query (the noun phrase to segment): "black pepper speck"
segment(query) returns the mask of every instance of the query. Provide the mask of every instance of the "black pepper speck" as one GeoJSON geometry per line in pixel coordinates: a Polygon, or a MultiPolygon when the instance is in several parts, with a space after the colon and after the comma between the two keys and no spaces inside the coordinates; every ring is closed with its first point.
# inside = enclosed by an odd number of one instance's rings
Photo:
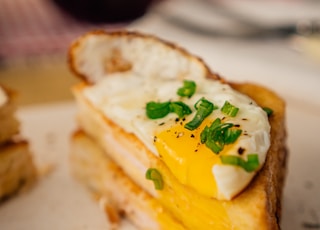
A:
{"type": "Polygon", "coordinates": [[[244,153],[245,149],[241,147],[239,147],[237,151],[239,155],[242,155],[244,153]]]}

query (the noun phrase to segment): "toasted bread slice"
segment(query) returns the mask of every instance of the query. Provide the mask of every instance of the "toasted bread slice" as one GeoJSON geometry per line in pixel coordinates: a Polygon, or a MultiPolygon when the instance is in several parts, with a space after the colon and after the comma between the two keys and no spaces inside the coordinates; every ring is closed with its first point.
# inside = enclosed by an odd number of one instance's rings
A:
{"type": "MultiPolygon", "coordinates": [[[[141,76],[152,74],[158,77],[181,77],[191,74],[195,76],[204,76],[217,81],[224,81],[221,77],[211,72],[207,66],[200,59],[193,56],[182,49],[153,37],[135,33],[119,32],[107,34],[99,32],[83,36],[71,47],[70,54],[71,68],[85,81],[72,88],[79,106],[78,122],[80,127],[106,155],[121,168],[126,176],[141,188],[140,192],[148,194],[161,205],[161,209],[153,209],[153,216],[158,216],[160,212],[165,212],[187,229],[280,229],[281,197],[285,174],[286,157],[285,104],[281,98],[271,91],[263,87],[247,83],[242,84],[230,83],[232,87],[240,92],[249,96],[262,107],[270,107],[275,113],[270,117],[271,133],[271,143],[264,166],[247,188],[235,198],[229,201],[221,201],[199,195],[193,190],[180,184],[163,163],[134,135],[127,132],[112,121],[90,103],[83,94],[84,89],[91,84],[98,83],[101,77],[107,77],[109,73],[127,71],[139,72],[141,76]],[[145,172],[151,166],[156,166],[162,173],[166,185],[160,194],[154,189],[153,184],[145,179],[145,172]],[[149,48],[150,52],[142,52],[145,47],[149,48]]],[[[89,173],[95,166],[89,163],[77,166],[79,161],[73,160],[74,167],[84,168],[79,177],[84,178],[85,184],[89,185],[95,176],[89,173]],[[89,175],[83,177],[81,174],[89,175]]],[[[102,179],[97,193],[103,194],[100,189],[112,190],[112,184],[102,179]]],[[[157,221],[161,229],[176,229],[160,218],[157,221]]],[[[86,159],[90,162],[89,158],[94,157],[88,154],[86,159]]],[[[75,170],[76,175],[82,170],[75,170]]],[[[109,170],[100,173],[107,174],[109,170]]],[[[73,154],[77,156],[77,150],[73,154]]],[[[114,202],[122,204],[118,200],[114,202]]],[[[120,205],[119,209],[125,209],[120,205]]]]}
{"type": "Polygon", "coordinates": [[[4,99],[3,100],[0,104],[0,144],[5,142],[9,140],[14,135],[18,133],[19,133],[19,123],[14,114],[16,110],[16,107],[14,103],[14,93],[10,90],[0,85],[0,97],[4,99]]]}
{"type": "Polygon", "coordinates": [[[32,185],[36,178],[36,170],[33,161],[28,142],[24,140],[12,140],[5,143],[0,146],[0,202],[10,197],[15,194],[23,188],[27,188],[32,185]]]}
{"type": "Polygon", "coordinates": [[[86,135],[83,131],[79,130],[72,137],[70,159],[72,163],[72,171],[76,178],[84,184],[100,201],[110,221],[114,225],[119,225],[123,214],[129,219],[140,229],[161,229],[157,220],[160,218],[164,220],[175,229],[184,229],[181,224],[170,215],[162,210],[162,207],[157,200],[138,186],[125,174],[121,168],[106,155],[104,151],[93,139],[86,135]]]}
{"type": "Polygon", "coordinates": [[[20,124],[15,115],[16,107],[14,100],[15,93],[11,90],[5,87],[0,85],[0,202],[22,190],[22,188],[26,188],[34,182],[36,178],[36,170],[29,147],[28,141],[21,139],[19,133],[20,124]]]}
{"type": "MultiPolygon", "coordinates": [[[[270,119],[272,130],[272,142],[264,168],[261,171],[247,188],[236,198],[228,202],[223,202],[224,208],[228,214],[228,218],[216,216],[216,213],[212,213],[211,220],[217,220],[221,217],[221,222],[229,220],[233,223],[227,223],[235,229],[278,229],[279,225],[281,210],[281,196],[285,173],[286,151],[285,144],[284,107],[283,101],[270,91],[257,85],[247,84],[232,84],[238,90],[253,95],[259,92],[257,100],[262,105],[273,108],[274,114],[270,119]]],[[[145,171],[153,162],[157,161],[152,153],[149,152],[137,138],[127,133],[96,111],[81,96],[81,91],[76,90],[75,93],[81,109],[78,117],[79,125],[89,136],[95,140],[97,146],[101,146],[107,155],[121,167],[128,177],[144,190],[156,197],[157,196],[152,185],[147,182],[144,176],[145,171]]],[[[213,209],[219,208],[221,202],[208,199],[202,199],[185,188],[183,199],[188,199],[189,205],[194,209],[199,209],[198,214],[204,216],[197,204],[192,202],[196,198],[202,202],[210,204],[213,209]]],[[[183,213],[188,211],[181,207],[177,210],[164,200],[161,204],[169,209],[175,215],[183,219],[183,213]]],[[[179,193],[171,192],[170,196],[178,204],[182,202],[179,193]]],[[[167,183],[171,182],[173,187],[178,187],[177,182],[173,179],[167,178],[167,183]]],[[[88,176],[85,183],[90,185],[90,180],[94,180],[94,177],[88,176]]],[[[112,183],[102,181],[107,190],[108,185],[112,186],[112,183]]],[[[86,168],[82,167],[82,173],[86,173],[86,168]]],[[[210,219],[207,219],[208,227],[210,227],[210,219]]],[[[71,164],[78,164],[75,160],[71,164]]],[[[88,160],[91,156],[87,154],[88,160]]]]}

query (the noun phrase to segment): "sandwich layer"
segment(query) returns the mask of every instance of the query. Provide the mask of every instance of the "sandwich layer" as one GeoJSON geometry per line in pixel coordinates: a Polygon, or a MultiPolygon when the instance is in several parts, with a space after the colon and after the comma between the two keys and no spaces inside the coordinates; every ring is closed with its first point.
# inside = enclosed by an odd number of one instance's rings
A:
{"type": "Polygon", "coordinates": [[[20,129],[20,124],[15,115],[16,107],[14,100],[14,92],[0,85],[0,202],[22,190],[22,188],[26,188],[34,182],[36,178],[36,171],[29,148],[29,144],[26,140],[22,140],[19,136],[20,129]]]}
{"type": "Polygon", "coordinates": [[[139,229],[162,229],[160,223],[165,223],[168,229],[184,229],[182,225],[176,220],[161,206],[157,200],[138,186],[125,174],[121,168],[108,157],[100,146],[91,138],[82,131],[76,131],[72,137],[71,144],[71,151],[70,158],[72,171],[76,178],[80,181],[97,197],[102,204],[103,208],[108,216],[111,224],[115,225],[119,224],[123,215],[133,222],[139,229]]]}
{"type": "Polygon", "coordinates": [[[267,106],[273,109],[274,113],[270,119],[271,129],[271,146],[268,153],[265,165],[247,188],[238,196],[230,201],[220,201],[201,196],[192,190],[180,184],[172,175],[166,166],[153,155],[134,135],[127,133],[122,129],[109,120],[99,111],[94,108],[81,94],[83,85],[78,85],[74,90],[79,106],[78,122],[80,127],[103,148],[104,152],[115,162],[120,166],[123,170],[135,183],[154,197],[177,219],[180,220],[186,229],[208,229],[212,228],[219,229],[278,229],[281,209],[280,203],[284,176],[285,174],[286,151],[285,147],[284,104],[282,100],[272,92],[262,87],[249,84],[231,84],[234,88],[254,98],[257,103],[262,106],[267,106]],[[163,190],[159,191],[155,190],[153,184],[145,179],[145,172],[150,167],[155,167],[162,173],[165,186],[163,190]]]}
{"type": "Polygon", "coordinates": [[[36,177],[36,171],[33,162],[31,154],[29,150],[29,145],[27,141],[21,140],[13,141],[13,140],[5,143],[0,146],[0,201],[2,201],[18,192],[23,188],[27,188],[29,186],[35,181],[36,177]]]}
{"type": "Polygon", "coordinates": [[[0,144],[10,139],[11,139],[11,137],[19,132],[19,123],[17,119],[15,118],[14,114],[16,110],[16,108],[13,102],[13,99],[11,95],[12,93],[0,85],[0,144]]]}

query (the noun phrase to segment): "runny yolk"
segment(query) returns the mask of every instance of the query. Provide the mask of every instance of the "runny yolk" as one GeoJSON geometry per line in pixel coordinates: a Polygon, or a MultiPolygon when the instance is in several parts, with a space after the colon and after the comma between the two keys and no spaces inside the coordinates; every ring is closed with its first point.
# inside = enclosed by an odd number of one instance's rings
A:
{"type": "Polygon", "coordinates": [[[172,127],[156,134],[155,145],[161,158],[176,178],[182,183],[194,189],[200,193],[212,197],[217,197],[217,188],[215,179],[212,172],[213,165],[220,163],[219,155],[215,154],[200,141],[200,133],[209,122],[203,122],[200,127],[192,131],[185,128],[183,123],[178,123],[172,127]]]}

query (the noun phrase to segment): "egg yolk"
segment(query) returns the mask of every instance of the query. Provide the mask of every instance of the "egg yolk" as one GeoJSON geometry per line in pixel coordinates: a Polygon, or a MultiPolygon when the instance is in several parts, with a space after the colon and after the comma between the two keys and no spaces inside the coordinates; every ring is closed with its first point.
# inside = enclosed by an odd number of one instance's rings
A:
{"type": "Polygon", "coordinates": [[[220,163],[220,157],[203,144],[201,144],[200,137],[201,132],[210,121],[202,123],[198,128],[192,131],[184,128],[184,122],[178,122],[173,126],[156,134],[155,141],[155,145],[160,157],[177,179],[183,184],[195,189],[200,193],[212,197],[217,197],[217,186],[212,171],[213,166],[220,163]]]}

